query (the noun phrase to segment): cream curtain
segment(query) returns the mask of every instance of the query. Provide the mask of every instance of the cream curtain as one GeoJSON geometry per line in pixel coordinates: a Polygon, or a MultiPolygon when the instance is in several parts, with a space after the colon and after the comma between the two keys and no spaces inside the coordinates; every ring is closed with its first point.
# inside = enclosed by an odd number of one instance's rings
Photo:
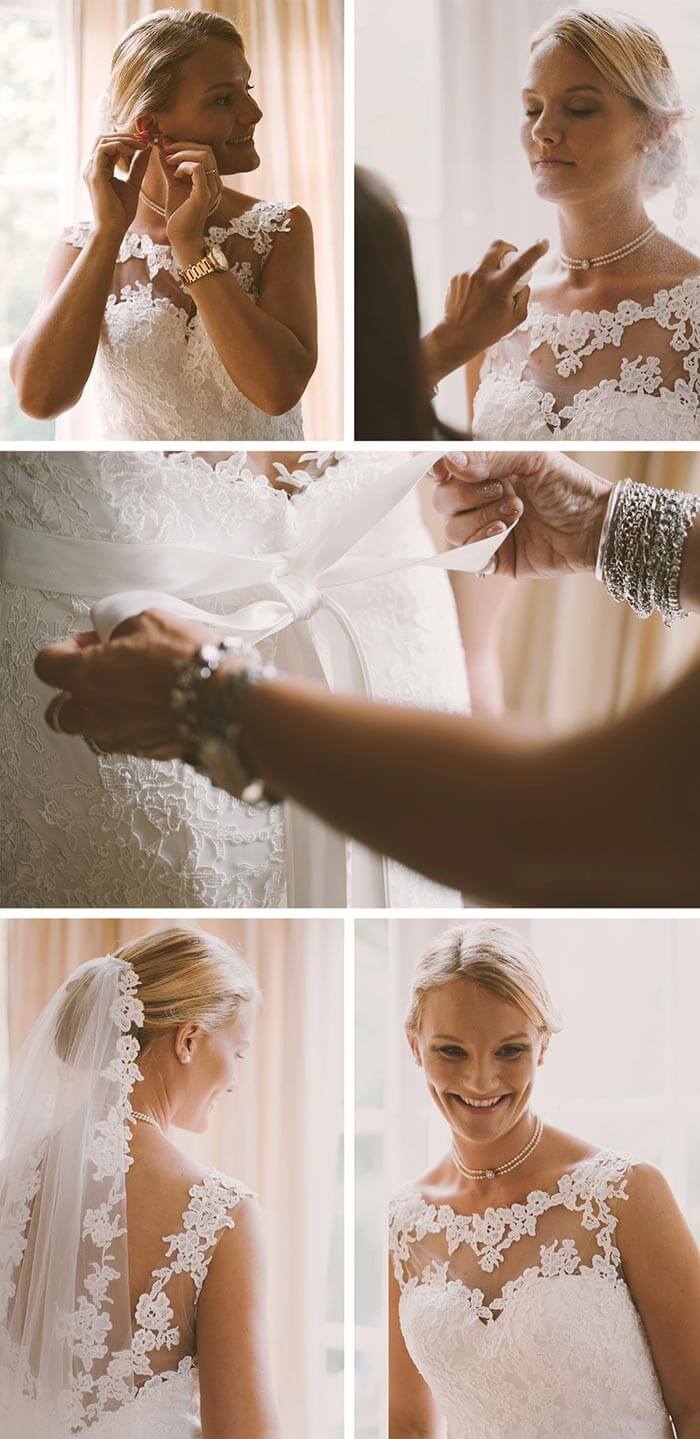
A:
{"type": "MultiPolygon", "coordinates": [[[[695,616],[666,630],[659,615],[640,621],[626,605],[615,605],[601,585],[590,575],[540,583],[527,581],[514,586],[503,626],[502,652],[507,708],[544,721],[547,727],[571,728],[609,719],[645,701],[676,678],[700,653],[700,624],[695,616]]],[[[613,483],[628,476],[641,482],[700,494],[700,456],[692,452],[596,452],[572,454],[575,459],[613,483]]]]}
{"type": "MultiPolygon", "coordinates": [[[[316,919],[211,919],[198,916],[182,922],[219,935],[245,955],[263,992],[252,1050],[240,1089],[230,1102],[221,1100],[206,1136],[177,1133],[177,1144],[194,1158],[242,1178],[259,1193],[265,1211],[269,1268],[272,1353],[286,1439],[326,1439],[341,1428],[341,1392],[333,1389],[326,1372],[326,1327],[329,1317],[329,1266],[333,1225],[340,1222],[338,1163],[342,1141],[343,921],[316,919]]],[[[157,919],[87,918],[5,920],[9,1045],[11,1058],[41,1009],[64,978],[80,963],[141,935],[182,921],[157,919]]]]}
{"type": "MultiPolygon", "coordinates": [[[[343,118],[342,0],[220,0],[209,3],[193,3],[173,6],[222,13],[240,27],[254,74],[256,96],[265,112],[260,131],[261,168],[232,182],[249,194],[298,203],[309,212],[314,227],[319,314],[319,366],[303,400],[306,437],[333,440],[342,435],[342,372],[343,118]]],[[[113,50],[123,31],[138,18],[164,7],[147,0],[81,0],[79,54],[78,155],[87,156],[95,136],[99,98],[107,82],[113,50]]],[[[84,186],[80,186],[80,215],[90,214],[84,186]]]]}

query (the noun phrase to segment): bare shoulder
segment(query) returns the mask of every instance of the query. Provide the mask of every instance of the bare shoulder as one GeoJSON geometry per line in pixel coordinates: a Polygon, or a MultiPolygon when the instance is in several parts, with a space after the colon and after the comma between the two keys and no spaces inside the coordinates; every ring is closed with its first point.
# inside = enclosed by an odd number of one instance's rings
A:
{"type": "Polygon", "coordinates": [[[660,234],[655,252],[656,264],[655,271],[659,278],[663,278],[666,284],[673,285],[681,283],[686,279],[700,276],[700,256],[665,234],[660,234]]]}
{"type": "Polygon", "coordinates": [[[564,1171],[578,1164],[594,1158],[601,1153],[602,1146],[597,1143],[549,1125],[545,1124],[540,1149],[542,1160],[564,1171]]]}
{"type": "Polygon", "coordinates": [[[631,1163],[627,1185],[629,1200],[628,1217],[646,1219],[662,1218],[678,1208],[676,1200],[669,1182],[659,1168],[647,1161],[631,1163]]]}

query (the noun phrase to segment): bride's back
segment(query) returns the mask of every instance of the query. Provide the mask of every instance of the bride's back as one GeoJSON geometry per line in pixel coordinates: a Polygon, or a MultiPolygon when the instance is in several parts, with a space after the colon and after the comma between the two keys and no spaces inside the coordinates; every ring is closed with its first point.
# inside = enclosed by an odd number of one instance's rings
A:
{"type": "Polygon", "coordinates": [[[226,1230],[234,1227],[237,1206],[251,1192],[231,1179],[192,1163],[152,1126],[136,1122],[131,1148],[133,1162],[126,1177],[129,1279],[134,1348],[142,1363],[141,1380],[178,1369],[183,1360],[196,1357],[196,1308],[216,1246],[226,1230]]]}

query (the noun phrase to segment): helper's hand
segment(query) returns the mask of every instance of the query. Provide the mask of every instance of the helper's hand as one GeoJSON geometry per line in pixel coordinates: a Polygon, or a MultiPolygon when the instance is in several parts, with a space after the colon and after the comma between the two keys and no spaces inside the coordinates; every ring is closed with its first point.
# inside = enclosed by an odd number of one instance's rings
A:
{"type": "Polygon", "coordinates": [[[502,531],[520,514],[519,522],[495,556],[494,573],[519,577],[547,577],[594,569],[601,530],[612,485],[560,452],[517,452],[473,451],[468,454],[451,454],[437,462],[432,471],[436,484],[432,503],[447,520],[446,533],[450,544],[459,545],[502,531]],[[503,514],[503,505],[509,506],[509,514],[503,514]]]}

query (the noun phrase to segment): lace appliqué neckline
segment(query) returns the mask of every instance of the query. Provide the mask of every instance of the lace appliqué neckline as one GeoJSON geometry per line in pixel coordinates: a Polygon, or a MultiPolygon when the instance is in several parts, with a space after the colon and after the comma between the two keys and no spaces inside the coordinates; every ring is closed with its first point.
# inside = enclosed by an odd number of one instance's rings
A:
{"type": "MultiPolygon", "coordinates": [[[[538,301],[531,304],[526,318],[515,333],[526,335],[528,357],[545,345],[552,351],[557,374],[565,379],[582,371],[585,360],[608,346],[619,349],[627,330],[640,321],[651,320],[670,335],[669,349],[682,357],[683,376],[678,376],[672,386],[664,384],[660,357],[642,354],[621,358],[619,374],[578,390],[560,409],[554,392],[545,390],[527,375],[528,359],[507,358],[501,342],[487,353],[481,379],[483,394],[477,396],[475,411],[476,428],[482,427],[482,415],[513,407],[513,386],[517,386],[524,400],[535,405],[540,424],[553,436],[562,435],[568,426],[584,431],[592,429],[592,437],[599,437],[601,407],[613,405],[617,397],[638,401],[646,397],[659,403],[662,427],[659,433],[674,433],[674,427],[691,428],[700,422],[700,276],[690,276],[679,284],[656,292],[647,306],[630,299],[622,299],[614,310],[575,310],[569,314],[547,311],[538,301]]],[[[531,416],[523,438],[534,436],[531,416]]]]}
{"type": "Polygon", "coordinates": [[[522,1204],[488,1208],[483,1215],[458,1215],[450,1205],[431,1205],[419,1192],[408,1189],[396,1196],[391,1205],[390,1242],[394,1272],[403,1297],[424,1286],[450,1294],[468,1316],[490,1325],[515,1297],[538,1280],[574,1276],[596,1278],[615,1284],[620,1280],[621,1257],[613,1239],[618,1220],[609,1206],[609,1199],[628,1199],[626,1186],[629,1160],[603,1150],[561,1177],[554,1191],[532,1190],[522,1204]],[[574,1238],[557,1239],[540,1247],[539,1264],[525,1268],[520,1275],[506,1283],[496,1297],[488,1303],[481,1288],[470,1288],[459,1277],[450,1277],[449,1261],[434,1259],[419,1272],[406,1279],[405,1267],[410,1264],[411,1245],[420,1243],[427,1234],[445,1233],[448,1256],[454,1254],[461,1244],[469,1245],[484,1273],[491,1273],[502,1264],[505,1251],[525,1236],[535,1237],[539,1216],[560,1205],[580,1215],[583,1230],[595,1232],[599,1253],[592,1256],[590,1266],[583,1265],[574,1238]]]}
{"type": "MultiPolygon", "coordinates": [[[[259,201],[240,216],[232,218],[225,226],[210,225],[204,237],[208,244],[222,244],[235,235],[251,241],[255,253],[265,262],[271,252],[275,233],[287,233],[291,229],[290,205],[280,202],[259,201]]],[[[181,267],[175,258],[169,245],[156,243],[147,233],[128,230],[124,235],[117,258],[119,264],[133,258],[145,260],[151,281],[163,269],[176,278],[181,267]]],[[[84,245],[92,227],[90,222],[85,221],[68,228],[65,232],[66,242],[77,247],[84,245]]],[[[250,272],[251,281],[253,273],[249,262],[244,262],[239,268],[250,272]]]]}
{"type": "MultiPolygon", "coordinates": [[[[397,1196],[392,1207],[392,1245],[395,1255],[406,1261],[409,1257],[409,1246],[430,1233],[445,1232],[448,1254],[452,1255],[461,1244],[469,1244],[484,1272],[493,1272],[502,1262],[504,1252],[525,1235],[534,1236],[539,1216],[559,1205],[582,1212],[584,1227],[590,1229],[599,1228],[603,1223],[601,1207],[609,1196],[625,1198],[625,1176],[629,1168],[629,1160],[602,1150],[562,1176],[553,1191],[532,1190],[523,1203],[508,1206],[488,1207],[483,1214],[460,1215],[448,1204],[430,1204],[420,1192],[407,1189],[397,1196]]],[[[610,1214],[613,1229],[616,1221],[610,1214]]]]}

